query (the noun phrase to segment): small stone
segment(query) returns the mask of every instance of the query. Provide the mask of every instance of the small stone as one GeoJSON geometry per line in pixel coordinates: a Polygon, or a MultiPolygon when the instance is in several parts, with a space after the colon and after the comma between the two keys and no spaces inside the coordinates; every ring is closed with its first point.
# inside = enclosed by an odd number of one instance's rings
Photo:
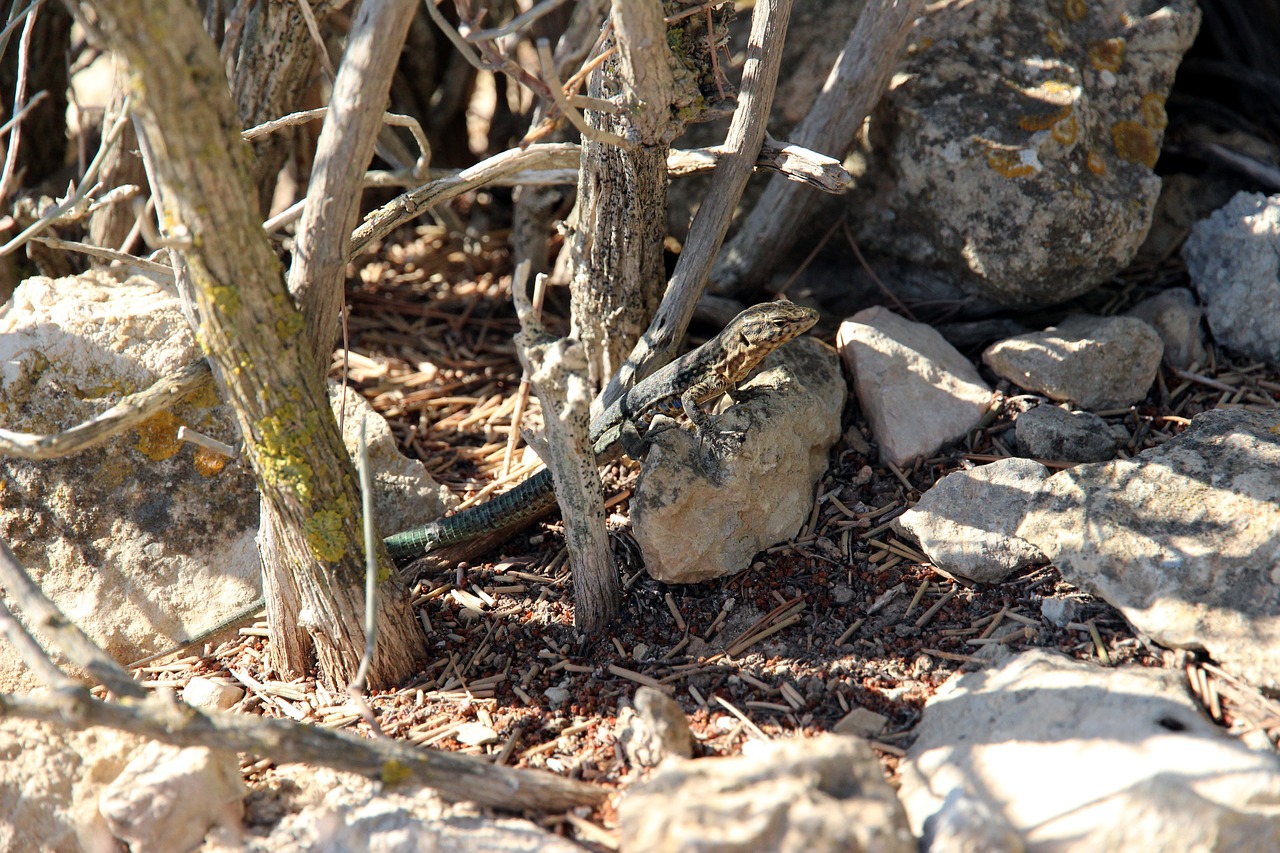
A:
{"type": "Polygon", "coordinates": [[[1201,332],[1202,313],[1191,290],[1186,288],[1171,288],[1140,302],[1126,313],[1151,325],[1159,334],[1164,344],[1163,363],[1175,368],[1190,369],[1193,365],[1205,363],[1206,358],[1201,332]]]}
{"type": "Polygon", "coordinates": [[[686,716],[678,703],[664,692],[643,685],[638,689],[634,698],[634,709],[626,708],[620,713],[615,731],[617,739],[632,766],[639,767],[654,767],[668,757],[688,758],[692,756],[693,735],[686,716]]]}
{"type": "Polygon", "coordinates": [[[490,727],[478,722],[468,722],[459,726],[453,735],[459,743],[468,746],[479,746],[498,742],[500,739],[497,733],[490,727]]]}
{"type": "Polygon", "coordinates": [[[1023,567],[1045,560],[1044,553],[1016,533],[1043,482],[1051,474],[1045,466],[1028,459],[1009,458],[976,468],[949,474],[924,493],[916,505],[893,521],[893,528],[916,542],[935,565],[947,571],[983,583],[999,583],[1023,567]]]}
{"type": "Polygon", "coordinates": [[[1142,400],[1152,385],[1163,354],[1163,343],[1155,329],[1140,320],[1130,317],[1103,317],[1075,315],[1044,331],[1010,338],[992,345],[982,354],[983,362],[999,375],[1022,388],[1045,394],[1055,400],[1070,400],[1089,410],[1126,406],[1142,400]]]}
{"type": "Polygon", "coordinates": [[[183,700],[189,705],[209,710],[226,711],[243,698],[245,691],[239,686],[216,681],[202,676],[195,676],[190,679],[183,691],[183,700]]]}
{"type": "Polygon", "coordinates": [[[993,394],[970,362],[931,327],[905,319],[882,307],[863,309],[841,325],[836,343],[855,384],[858,399],[879,445],[882,460],[905,466],[918,456],[931,454],[944,443],[961,437],[980,422],[993,394]]]}
{"type": "Polygon", "coordinates": [[[1053,597],[1043,599],[1040,607],[1041,615],[1050,623],[1061,629],[1069,623],[1075,621],[1079,610],[1078,602],[1074,599],[1053,597]]]}
{"type": "Polygon", "coordinates": [[[543,694],[547,699],[553,708],[561,706],[569,700],[571,694],[569,690],[563,687],[549,687],[544,690],[543,694]]]}
{"type": "Polygon", "coordinates": [[[855,707],[832,727],[835,733],[860,737],[871,738],[879,735],[884,729],[887,724],[888,720],[885,716],[861,707],[855,707]]]}
{"type": "Polygon", "coordinates": [[[1108,460],[1115,455],[1116,441],[1109,431],[1107,421],[1089,412],[1069,412],[1054,405],[1040,405],[1019,415],[1015,423],[1017,448],[1021,455],[1037,459],[1076,462],[1095,462],[1108,460]]]}
{"type": "Polygon", "coordinates": [[[216,824],[234,828],[240,825],[246,791],[234,753],[201,748],[179,748],[153,742],[142,749],[100,796],[99,809],[114,835],[128,844],[132,853],[170,853],[194,849],[216,824]]]}

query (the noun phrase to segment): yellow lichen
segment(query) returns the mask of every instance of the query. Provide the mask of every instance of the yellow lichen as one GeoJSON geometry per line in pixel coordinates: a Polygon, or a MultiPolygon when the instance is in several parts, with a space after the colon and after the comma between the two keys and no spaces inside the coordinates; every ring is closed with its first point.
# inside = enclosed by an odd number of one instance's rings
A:
{"type": "Polygon", "coordinates": [[[311,446],[318,422],[314,412],[301,417],[294,405],[281,406],[275,415],[264,417],[257,425],[260,442],[258,450],[263,479],[271,485],[291,490],[302,504],[310,505],[312,498],[314,472],[306,457],[305,450],[311,446]]]}
{"type": "Polygon", "coordinates": [[[280,339],[285,340],[296,336],[304,330],[305,322],[302,313],[296,310],[290,310],[281,319],[276,322],[276,333],[280,339]]]}
{"type": "Polygon", "coordinates": [[[343,529],[344,514],[334,509],[327,509],[314,512],[304,521],[304,536],[313,555],[320,560],[330,562],[337,562],[344,558],[346,539],[343,529]]]}
{"type": "Polygon", "coordinates": [[[1066,0],[1064,7],[1064,13],[1068,20],[1075,22],[1082,21],[1088,12],[1088,5],[1087,0],[1066,0]]]}
{"type": "Polygon", "coordinates": [[[409,768],[401,762],[395,759],[392,759],[383,764],[381,775],[381,781],[387,785],[395,785],[405,781],[412,776],[409,768]]]}
{"type": "Polygon", "coordinates": [[[177,437],[178,428],[183,425],[170,411],[160,411],[137,426],[138,438],[137,446],[139,451],[154,461],[161,461],[172,457],[179,451],[181,444],[177,437]]]}
{"type": "Polygon", "coordinates": [[[1123,64],[1125,49],[1125,41],[1120,38],[1112,38],[1092,43],[1088,49],[1089,60],[1091,65],[1095,70],[1117,72],[1123,64]]]}
{"type": "Polygon", "coordinates": [[[217,285],[210,288],[209,293],[214,306],[221,312],[225,314],[234,314],[240,312],[241,302],[238,287],[226,285],[217,285]]]}
{"type": "Polygon", "coordinates": [[[1045,39],[1051,49],[1057,54],[1061,55],[1067,50],[1067,42],[1056,30],[1049,30],[1045,35],[1045,39]]]}
{"type": "Polygon", "coordinates": [[[1060,122],[1072,115],[1073,109],[1072,105],[1065,105],[1047,114],[1033,115],[1027,115],[1020,118],[1018,123],[1020,128],[1028,132],[1037,132],[1052,128],[1060,122]]]}
{"type": "Polygon", "coordinates": [[[1152,133],[1141,124],[1131,121],[1121,121],[1112,126],[1111,134],[1116,153],[1124,160],[1153,167],[1158,159],[1159,149],[1152,133]]]}
{"type": "Polygon", "coordinates": [[[987,161],[990,168],[1007,178],[1017,178],[1028,177],[1036,173],[1035,167],[1022,161],[1020,152],[1016,150],[1002,149],[990,149],[987,154],[987,161]]]}
{"type": "Polygon", "coordinates": [[[1165,129],[1168,124],[1168,117],[1165,107],[1165,100],[1162,96],[1155,94],[1146,94],[1141,101],[1141,113],[1143,117],[1143,122],[1147,127],[1157,131],[1165,129]]]}
{"type": "Polygon", "coordinates": [[[1093,174],[1101,176],[1106,173],[1106,164],[1102,157],[1095,151],[1088,151],[1086,159],[1086,166],[1093,174]]]}
{"type": "Polygon", "coordinates": [[[203,447],[197,447],[194,456],[194,465],[198,474],[203,477],[214,477],[223,470],[228,460],[226,456],[203,447]]]}
{"type": "Polygon", "coordinates": [[[1055,140],[1064,145],[1072,145],[1078,138],[1079,125],[1076,116],[1072,115],[1054,124],[1051,130],[1051,134],[1055,140]]]}

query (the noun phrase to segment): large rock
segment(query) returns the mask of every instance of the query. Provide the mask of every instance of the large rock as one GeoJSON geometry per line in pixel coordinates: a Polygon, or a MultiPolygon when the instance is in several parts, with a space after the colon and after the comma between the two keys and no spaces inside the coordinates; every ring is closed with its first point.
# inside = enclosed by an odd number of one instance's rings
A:
{"type": "Polygon", "coordinates": [[[828,347],[813,338],[801,338],[768,355],[758,371],[733,394],[734,405],[713,420],[713,429],[743,435],[742,446],[722,459],[711,459],[693,431],[677,428],[656,430],[631,502],[631,521],[649,574],[665,583],[691,583],[735,573],[749,567],[754,554],[795,534],[811,511],[814,486],[827,468],[827,452],[839,437],[845,387],[837,359],[828,347]]]}
{"type": "Polygon", "coordinates": [[[969,470],[949,474],[924,493],[916,505],[893,521],[894,529],[916,541],[934,564],[947,571],[983,583],[1000,583],[1022,567],[1047,560],[1040,550],[1015,533],[1049,473],[1046,467],[1032,460],[1009,458],[969,470]]]}
{"type": "Polygon", "coordinates": [[[105,786],[119,774],[143,742],[135,736],[95,726],[78,732],[65,731],[51,724],[25,720],[0,720],[0,851],[55,851],[59,853],[113,850],[119,846],[98,810],[98,797],[105,786]]]}
{"type": "MultiPolygon", "coordinates": [[[[529,821],[515,818],[482,816],[470,804],[446,805],[437,793],[424,789],[395,789],[354,774],[303,765],[285,765],[273,772],[260,796],[249,802],[249,822],[272,825],[271,832],[248,849],[256,851],[288,851],[292,853],[346,853],[353,850],[374,853],[582,853],[584,848],[529,821]],[[253,814],[260,807],[264,813],[253,814]]],[[[216,849],[230,851],[242,849],[235,845],[216,849]]]]}
{"type": "MultiPolygon", "coordinates": [[[[255,543],[259,503],[255,482],[245,460],[234,461],[177,440],[177,429],[183,425],[234,446],[240,438],[233,414],[210,386],[136,427],[76,456],[40,462],[0,458],[0,533],[61,611],[119,660],[130,661],[182,641],[246,606],[259,595],[260,563],[255,543]]],[[[50,434],[87,420],[119,400],[200,358],[176,294],[144,276],[120,281],[102,271],[72,278],[33,278],[23,283],[0,315],[0,406],[6,430],[50,434]]],[[[397,452],[385,422],[356,393],[346,392],[348,445],[353,451],[359,422],[367,416],[378,513],[383,529],[400,529],[444,513],[448,492],[432,482],[419,462],[407,460],[397,452]]],[[[35,686],[9,647],[0,643],[0,689],[35,686]]]]}
{"type": "MultiPolygon", "coordinates": [[[[177,429],[184,425],[234,446],[239,439],[231,408],[220,403],[212,386],[98,446],[75,456],[40,462],[0,458],[5,477],[0,493],[0,531],[46,594],[75,622],[118,659],[130,660],[196,632],[216,619],[218,604],[232,613],[258,596],[259,561],[254,541],[258,517],[255,483],[247,466],[177,441],[177,429]]],[[[7,430],[50,434],[87,420],[115,403],[121,396],[147,387],[200,357],[175,294],[145,277],[120,282],[103,271],[72,278],[26,280],[0,315],[0,406],[7,430]]],[[[0,663],[0,682],[14,686],[22,665],[9,657],[0,663]]]]}
{"type": "Polygon", "coordinates": [[[1210,328],[1218,342],[1253,358],[1280,362],[1280,197],[1240,192],[1225,206],[1194,227],[1182,251],[1191,280],[1204,304],[1210,328]]]}
{"type": "Polygon", "coordinates": [[[1079,3],[1056,0],[952,1],[932,4],[910,41],[906,62],[871,122],[872,159],[862,193],[854,193],[855,221],[865,245],[953,273],[984,297],[1015,304],[1060,302],[1090,290],[1124,267],[1136,253],[1149,226],[1161,183],[1154,170],[1167,120],[1164,104],[1181,57],[1196,33],[1200,16],[1193,0],[1152,3],[1130,0],[1079,3]]]}
{"type": "Polygon", "coordinates": [[[836,341],[855,384],[858,401],[871,426],[883,459],[898,465],[910,464],[917,456],[932,454],[944,443],[964,436],[982,420],[993,394],[971,363],[931,327],[905,319],[886,309],[875,307],[860,311],[841,325],[836,341]]]}
{"type": "Polygon", "coordinates": [[[982,354],[983,361],[1000,376],[1023,388],[1045,394],[1053,399],[1074,401],[1085,409],[1101,409],[1129,405],[1144,399],[1153,382],[1163,354],[1163,343],[1157,332],[1145,322],[1131,317],[1102,317],[1075,315],[1044,331],[1013,337],[992,345],[982,354]]]}
{"type": "Polygon", "coordinates": [[[153,742],[138,752],[124,769],[101,794],[99,808],[113,834],[128,844],[131,853],[179,853],[195,849],[213,827],[218,826],[234,832],[238,831],[243,813],[243,799],[247,792],[241,779],[236,754],[203,748],[180,748],[153,742]]]}
{"type": "Polygon", "coordinates": [[[1118,609],[1139,629],[1166,646],[1205,649],[1227,669],[1269,689],[1280,689],[1280,412],[1254,413],[1238,410],[1215,410],[1196,416],[1183,434],[1134,458],[1080,466],[1055,474],[1042,485],[1043,493],[1016,533],[1037,546],[1060,568],[1063,578],[1100,596],[1118,609]]]}
{"type": "Polygon", "coordinates": [[[1041,853],[1076,851],[1280,850],[1280,761],[1274,753],[1253,751],[1207,720],[1188,695],[1181,673],[1134,667],[1109,669],[1035,649],[1012,658],[999,667],[953,678],[926,703],[915,741],[900,767],[902,801],[926,851],[1026,850],[1041,853]]]}
{"type": "Polygon", "coordinates": [[[766,851],[777,853],[822,853],[840,851],[876,851],[880,853],[914,853],[916,845],[894,791],[884,779],[880,763],[864,740],[836,735],[767,743],[741,757],[697,759],[666,763],[646,782],[630,790],[619,807],[623,849],[651,853],[726,853],[766,851]]]}

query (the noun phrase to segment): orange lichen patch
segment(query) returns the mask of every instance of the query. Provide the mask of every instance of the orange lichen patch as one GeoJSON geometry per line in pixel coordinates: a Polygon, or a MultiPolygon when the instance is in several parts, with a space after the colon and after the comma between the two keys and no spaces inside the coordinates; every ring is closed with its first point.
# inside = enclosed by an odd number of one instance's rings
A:
{"type": "Polygon", "coordinates": [[[1143,164],[1152,168],[1158,159],[1159,149],[1152,133],[1144,125],[1131,121],[1121,121],[1112,126],[1111,133],[1116,152],[1123,160],[1143,164]]]}
{"type": "Polygon", "coordinates": [[[222,471],[228,461],[228,457],[203,447],[197,447],[194,456],[194,465],[198,474],[203,477],[213,477],[222,471]]]}
{"type": "Polygon", "coordinates": [[[1036,170],[1034,166],[1023,161],[1019,151],[1006,149],[990,149],[987,154],[987,161],[990,168],[1007,178],[1017,178],[1028,177],[1035,174],[1036,170]]]}
{"type": "Polygon", "coordinates": [[[137,426],[139,451],[154,461],[161,461],[175,455],[182,446],[177,437],[178,428],[183,424],[170,411],[161,411],[137,426]]]}
{"type": "Polygon", "coordinates": [[[1050,113],[1038,115],[1027,115],[1020,118],[1018,122],[1020,128],[1028,132],[1038,132],[1051,128],[1072,115],[1073,108],[1070,104],[1057,109],[1050,113]]]}
{"type": "Polygon", "coordinates": [[[1087,0],[1066,0],[1064,7],[1064,13],[1068,20],[1075,22],[1083,20],[1088,12],[1088,5],[1087,0]]]}
{"type": "Polygon", "coordinates": [[[1093,43],[1089,46],[1088,53],[1091,66],[1097,71],[1118,71],[1124,62],[1125,42],[1120,38],[1113,38],[1093,43]]]}
{"type": "Polygon", "coordinates": [[[1095,151],[1090,150],[1087,155],[1086,160],[1086,167],[1093,173],[1100,176],[1106,173],[1106,165],[1104,159],[1095,151]]]}
{"type": "Polygon", "coordinates": [[[1079,133],[1079,124],[1077,119],[1073,114],[1065,118],[1061,121],[1055,123],[1051,130],[1051,134],[1055,140],[1064,145],[1071,145],[1077,140],[1079,133]]]}
{"type": "Polygon", "coordinates": [[[1168,124],[1168,117],[1165,108],[1165,100],[1162,96],[1155,94],[1148,94],[1143,97],[1141,103],[1141,113],[1143,117],[1143,123],[1149,128],[1156,130],[1164,130],[1168,124]]]}

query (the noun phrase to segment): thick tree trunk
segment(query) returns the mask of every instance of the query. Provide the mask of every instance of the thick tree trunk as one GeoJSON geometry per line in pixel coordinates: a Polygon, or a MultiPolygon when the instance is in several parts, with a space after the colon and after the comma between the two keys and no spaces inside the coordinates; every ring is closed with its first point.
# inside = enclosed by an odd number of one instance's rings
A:
{"type": "MultiPolygon", "coordinates": [[[[290,571],[304,592],[301,624],[314,642],[321,672],[331,684],[346,684],[355,675],[363,649],[363,579],[360,501],[355,476],[330,410],[323,379],[315,367],[316,342],[306,339],[307,322],[287,294],[280,265],[261,229],[250,157],[214,46],[203,31],[193,6],[183,0],[95,0],[91,5],[110,46],[128,62],[140,124],[151,151],[166,236],[178,244],[185,279],[198,305],[197,339],[212,364],[220,389],[236,410],[245,446],[269,512],[262,524],[274,526],[290,571]]],[[[403,586],[387,569],[379,585],[379,640],[369,674],[370,687],[386,687],[410,674],[419,640],[403,586]]]]}

